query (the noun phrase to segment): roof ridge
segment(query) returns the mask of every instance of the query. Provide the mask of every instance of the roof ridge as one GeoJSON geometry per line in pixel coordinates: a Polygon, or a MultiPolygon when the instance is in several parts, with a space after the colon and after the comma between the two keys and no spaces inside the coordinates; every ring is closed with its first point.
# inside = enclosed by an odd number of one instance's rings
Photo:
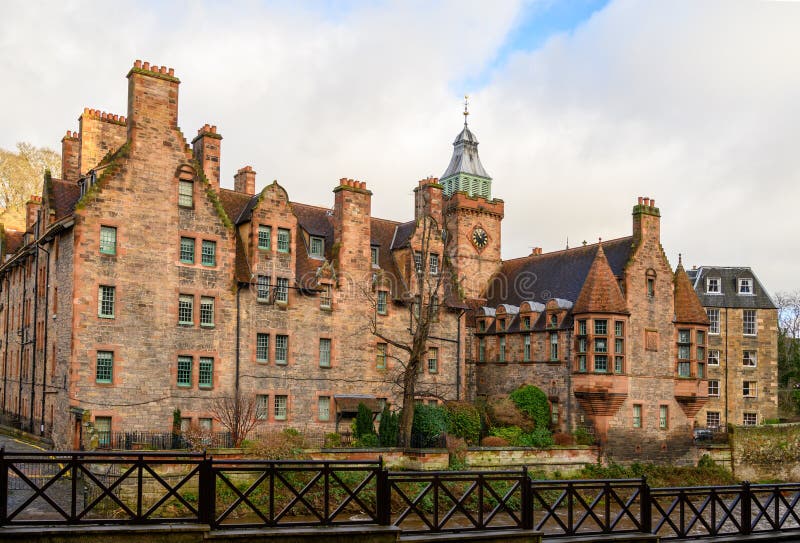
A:
{"type": "MultiPolygon", "coordinates": [[[[539,259],[546,257],[562,254],[573,251],[588,250],[601,244],[598,242],[589,244],[576,247],[543,253],[536,255],[527,255],[504,260],[501,262],[505,263],[523,259],[534,258],[539,259]]],[[[632,235],[628,236],[624,236],[608,240],[603,240],[601,245],[606,245],[628,239],[633,239],[632,235]]]]}

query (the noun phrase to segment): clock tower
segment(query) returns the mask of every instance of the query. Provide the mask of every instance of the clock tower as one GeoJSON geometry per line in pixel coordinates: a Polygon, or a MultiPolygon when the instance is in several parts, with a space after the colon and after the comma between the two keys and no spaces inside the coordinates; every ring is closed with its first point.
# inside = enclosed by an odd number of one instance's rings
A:
{"type": "Polygon", "coordinates": [[[504,213],[504,201],[492,197],[492,179],[482,165],[478,153],[478,141],[467,125],[468,109],[465,101],[464,126],[453,143],[453,155],[445,173],[441,177],[448,234],[447,251],[463,300],[477,299],[483,296],[491,278],[499,271],[501,263],[501,223],[504,213]]]}

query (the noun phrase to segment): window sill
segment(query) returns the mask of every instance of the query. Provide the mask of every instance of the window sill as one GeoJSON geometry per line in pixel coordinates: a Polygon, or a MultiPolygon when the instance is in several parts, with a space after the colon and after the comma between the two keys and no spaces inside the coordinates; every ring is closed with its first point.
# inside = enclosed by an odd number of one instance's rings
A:
{"type": "Polygon", "coordinates": [[[212,324],[202,324],[199,326],[203,329],[214,329],[216,325],[212,324]]]}
{"type": "Polygon", "coordinates": [[[180,260],[179,263],[182,264],[190,266],[194,266],[194,261],[190,261],[180,260]]]}
{"type": "Polygon", "coordinates": [[[189,328],[194,327],[194,323],[192,322],[180,322],[179,321],[178,326],[184,328],[189,328]]]}
{"type": "Polygon", "coordinates": [[[265,364],[265,365],[269,363],[269,360],[261,359],[256,359],[256,362],[260,364],[265,364]]]}
{"type": "Polygon", "coordinates": [[[113,386],[114,383],[110,381],[106,382],[107,381],[96,381],[95,384],[101,386],[113,386]]]}
{"type": "Polygon", "coordinates": [[[203,385],[199,385],[198,388],[200,390],[206,390],[208,391],[213,390],[214,387],[213,386],[203,385]]]}
{"type": "Polygon", "coordinates": [[[318,367],[321,369],[328,370],[332,368],[332,366],[330,365],[321,365],[321,363],[318,367]]]}
{"type": "Polygon", "coordinates": [[[189,384],[177,384],[176,386],[181,389],[191,389],[193,385],[189,384]]]}
{"type": "Polygon", "coordinates": [[[288,364],[288,362],[284,361],[276,361],[275,364],[277,366],[287,366],[288,364]]]}
{"type": "Polygon", "coordinates": [[[98,315],[98,318],[110,320],[112,320],[116,317],[112,315],[98,315]]]}
{"type": "Polygon", "coordinates": [[[320,310],[326,312],[332,312],[332,307],[328,306],[320,306],[320,310]]]}
{"type": "Polygon", "coordinates": [[[99,254],[104,257],[116,257],[116,252],[108,252],[100,251],[99,254]]]}

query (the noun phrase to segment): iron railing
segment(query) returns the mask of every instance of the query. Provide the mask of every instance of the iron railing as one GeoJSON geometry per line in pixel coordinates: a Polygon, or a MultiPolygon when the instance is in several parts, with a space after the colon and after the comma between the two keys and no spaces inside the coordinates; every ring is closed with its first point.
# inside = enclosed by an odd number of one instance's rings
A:
{"type": "Polygon", "coordinates": [[[645,479],[611,480],[532,481],[526,470],[451,472],[410,472],[388,471],[381,461],[286,461],[214,459],[203,453],[116,452],[53,452],[7,453],[0,448],[0,526],[53,524],[72,525],[92,524],[203,523],[214,529],[227,528],[358,525],[397,526],[406,534],[474,532],[484,530],[534,530],[550,537],[610,534],[638,532],[656,534],[665,539],[684,539],[800,530],[800,483],[666,488],[651,488],[645,479]]]}

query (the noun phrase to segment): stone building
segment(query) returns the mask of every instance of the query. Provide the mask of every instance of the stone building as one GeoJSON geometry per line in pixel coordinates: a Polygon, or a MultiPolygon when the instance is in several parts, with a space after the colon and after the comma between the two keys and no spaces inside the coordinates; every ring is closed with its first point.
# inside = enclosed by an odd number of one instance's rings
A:
{"type": "Polygon", "coordinates": [[[419,401],[473,400],[533,383],[549,393],[554,427],[566,431],[585,424],[617,458],[675,457],[689,447],[696,416],[708,400],[706,369],[709,320],[680,262],[674,272],[660,244],[660,211],[653,200],[641,197],[633,208],[632,235],[623,238],[504,261],[501,257],[501,227],[505,202],[492,196],[492,179],[479,160],[477,140],[465,121],[442,179],[424,178],[414,188],[413,219],[402,223],[371,216],[372,193],[364,182],[343,178],[333,189],[332,204],[317,206],[292,201],[287,190],[276,181],[256,192],[256,171],[245,165],[235,175],[233,190],[221,186],[222,137],[213,125],[203,125],[189,144],[178,127],[179,81],[172,70],[137,61],[128,74],[128,108],[126,117],[85,108],[77,132],[69,131],[62,140],[62,179],[46,178],[43,195],[28,202],[26,232],[3,232],[0,272],[2,340],[2,412],[25,429],[51,436],[58,447],[76,447],[87,417],[101,431],[170,431],[175,410],[181,410],[181,425],[221,431],[213,410],[214,399],[239,393],[257,399],[256,417],[269,428],[291,427],[328,432],[342,427],[362,401],[377,411],[384,402],[399,405],[404,356],[395,342],[405,343],[422,310],[433,317],[416,396],[419,401]]]}
{"type": "Polygon", "coordinates": [[[728,425],[755,425],[777,417],[778,352],[777,348],[778,326],[778,310],[767,291],[749,267],[725,267],[704,266],[688,271],[694,288],[707,312],[710,322],[708,348],[708,402],[698,416],[699,424],[713,429],[724,428],[728,425]]]}

